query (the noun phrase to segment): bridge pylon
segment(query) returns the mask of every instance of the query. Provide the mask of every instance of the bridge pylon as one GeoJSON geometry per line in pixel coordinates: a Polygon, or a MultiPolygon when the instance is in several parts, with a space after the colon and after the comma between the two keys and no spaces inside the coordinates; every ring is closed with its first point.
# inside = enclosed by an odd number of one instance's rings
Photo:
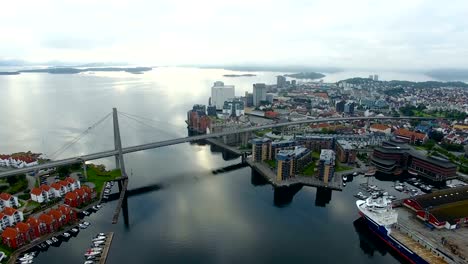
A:
{"type": "Polygon", "coordinates": [[[125,166],[123,156],[121,139],[118,118],[117,109],[113,107],[113,118],[114,138],[114,142],[115,148],[118,152],[118,153],[115,157],[116,164],[116,168],[119,168],[121,171],[122,177],[126,178],[127,176],[125,169],[125,166]]]}

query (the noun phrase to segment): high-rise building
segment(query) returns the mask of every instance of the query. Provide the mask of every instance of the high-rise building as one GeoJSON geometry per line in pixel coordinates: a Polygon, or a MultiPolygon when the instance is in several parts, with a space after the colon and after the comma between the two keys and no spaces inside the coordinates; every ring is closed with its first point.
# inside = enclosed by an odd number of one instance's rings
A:
{"type": "Polygon", "coordinates": [[[292,86],[296,86],[296,82],[297,84],[296,80],[291,80],[291,84],[292,86]]]}
{"type": "Polygon", "coordinates": [[[260,106],[261,102],[262,101],[266,101],[266,85],[263,83],[255,83],[257,84],[253,84],[253,102],[256,107],[260,106]]]}
{"type": "Polygon", "coordinates": [[[329,149],[322,149],[321,151],[319,163],[319,179],[323,181],[325,183],[327,183],[331,181],[334,175],[335,165],[335,153],[333,150],[329,149]]]}
{"type": "Polygon", "coordinates": [[[253,93],[251,93],[245,92],[245,106],[248,107],[252,107],[254,104],[253,97],[253,93]]]}
{"type": "Polygon", "coordinates": [[[349,114],[354,114],[355,103],[353,102],[349,102],[345,103],[344,107],[343,112],[349,114]]]}
{"type": "Polygon", "coordinates": [[[374,75],[373,77],[373,75],[369,75],[369,79],[372,80],[373,80],[374,75]]]}
{"type": "Polygon", "coordinates": [[[213,105],[209,105],[207,108],[207,114],[208,116],[212,116],[216,117],[217,115],[216,108],[217,107],[213,105]]]}
{"type": "Polygon", "coordinates": [[[259,162],[272,159],[271,143],[272,143],[270,139],[264,138],[258,138],[256,139],[252,139],[252,155],[253,159],[255,162],[259,162]]]}
{"type": "Polygon", "coordinates": [[[336,111],[340,113],[344,112],[344,108],[346,103],[346,101],[342,100],[336,103],[336,111]]]}
{"type": "Polygon", "coordinates": [[[242,115],[244,115],[244,102],[238,99],[233,99],[235,100],[229,100],[224,102],[223,109],[223,115],[226,115],[232,117],[238,117],[242,115]]]}
{"type": "Polygon", "coordinates": [[[211,105],[216,106],[216,110],[221,110],[223,107],[225,101],[234,99],[235,95],[235,89],[234,85],[224,85],[224,83],[220,81],[216,81],[211,89],[211,105]]]}
{"type": "Polygon", "coordinates": [[[286,87],[286,77],[281,75],[280,75],[278,76],[277,77],[277,88],[282,88],[286,87]]]}
{"type": "Polygon", "coordinates": [[[270,102],[268,103],[273,103],[273,101],[274,95],[271,93],[267,93],[266,96],[266,101],[270,102]]]}
{"type": "Polygon", "coordinates": [[[379,79],[377,74],[375,74],[373,79],[374,81],[378,81],[379,79]]]}

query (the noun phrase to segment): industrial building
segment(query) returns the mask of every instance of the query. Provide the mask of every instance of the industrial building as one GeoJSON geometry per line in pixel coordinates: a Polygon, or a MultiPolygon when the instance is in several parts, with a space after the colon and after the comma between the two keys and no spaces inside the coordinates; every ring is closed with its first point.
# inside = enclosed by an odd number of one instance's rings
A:
{"type": "Polygon", "coordinates": [[[417,218],[428,222],[437,228],[441,228],[454,229],[465,223],[468,223],[468,186],[461,186],[431,193],[410,198],[404,200],[403,205],[416,212],[417,218]]]}

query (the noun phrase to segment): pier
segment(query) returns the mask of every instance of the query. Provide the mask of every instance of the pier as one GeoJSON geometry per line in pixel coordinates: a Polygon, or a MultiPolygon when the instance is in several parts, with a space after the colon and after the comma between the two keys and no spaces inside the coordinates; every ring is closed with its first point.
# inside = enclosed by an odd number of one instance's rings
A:
{"type": "Polygon", "coordinates": [[[100,259],[98,263],[101,264],[105,264],[107,259],[108,254],[113,238],[114,233],[112,232],[110,232],[106,234],[106,241],[104,245],[103,252],[100,259]]]}
{"type": "Polygon", "coordinates": [[[335,176],[330,182],[326,183],[320,180],[314,176],[296,176],[286,180],[277,181],[275,173],[266,164],[259,162],[255,162],[249,159],[248,158],[247,162],[250,166],[258,172],[271,184],[275,187],[285,187],[300,184],[306,186],[318,187],[322,187],[340,191],[342,190],[342,177],[335,174],[335,176]]]}

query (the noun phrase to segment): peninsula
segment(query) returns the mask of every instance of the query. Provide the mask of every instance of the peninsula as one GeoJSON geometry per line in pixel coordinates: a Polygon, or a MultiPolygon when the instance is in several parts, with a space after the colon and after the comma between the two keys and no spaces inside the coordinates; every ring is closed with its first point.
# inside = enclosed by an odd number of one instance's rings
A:
{"type": "Polygon", "coordinates": [[[22,73],[39,73],[62,74],[75,74],[85,72],[126,72],[134,74],[140,74],[146,71],[152,70],[152,67],[127,67],[123,68],[117,67],[107,67],[83,68],[61,67],[52,67],[54,68],[36,69],[25,70],[21,70],[14,72],[0,72],[0,75],[16,75],[22,73]]]}

